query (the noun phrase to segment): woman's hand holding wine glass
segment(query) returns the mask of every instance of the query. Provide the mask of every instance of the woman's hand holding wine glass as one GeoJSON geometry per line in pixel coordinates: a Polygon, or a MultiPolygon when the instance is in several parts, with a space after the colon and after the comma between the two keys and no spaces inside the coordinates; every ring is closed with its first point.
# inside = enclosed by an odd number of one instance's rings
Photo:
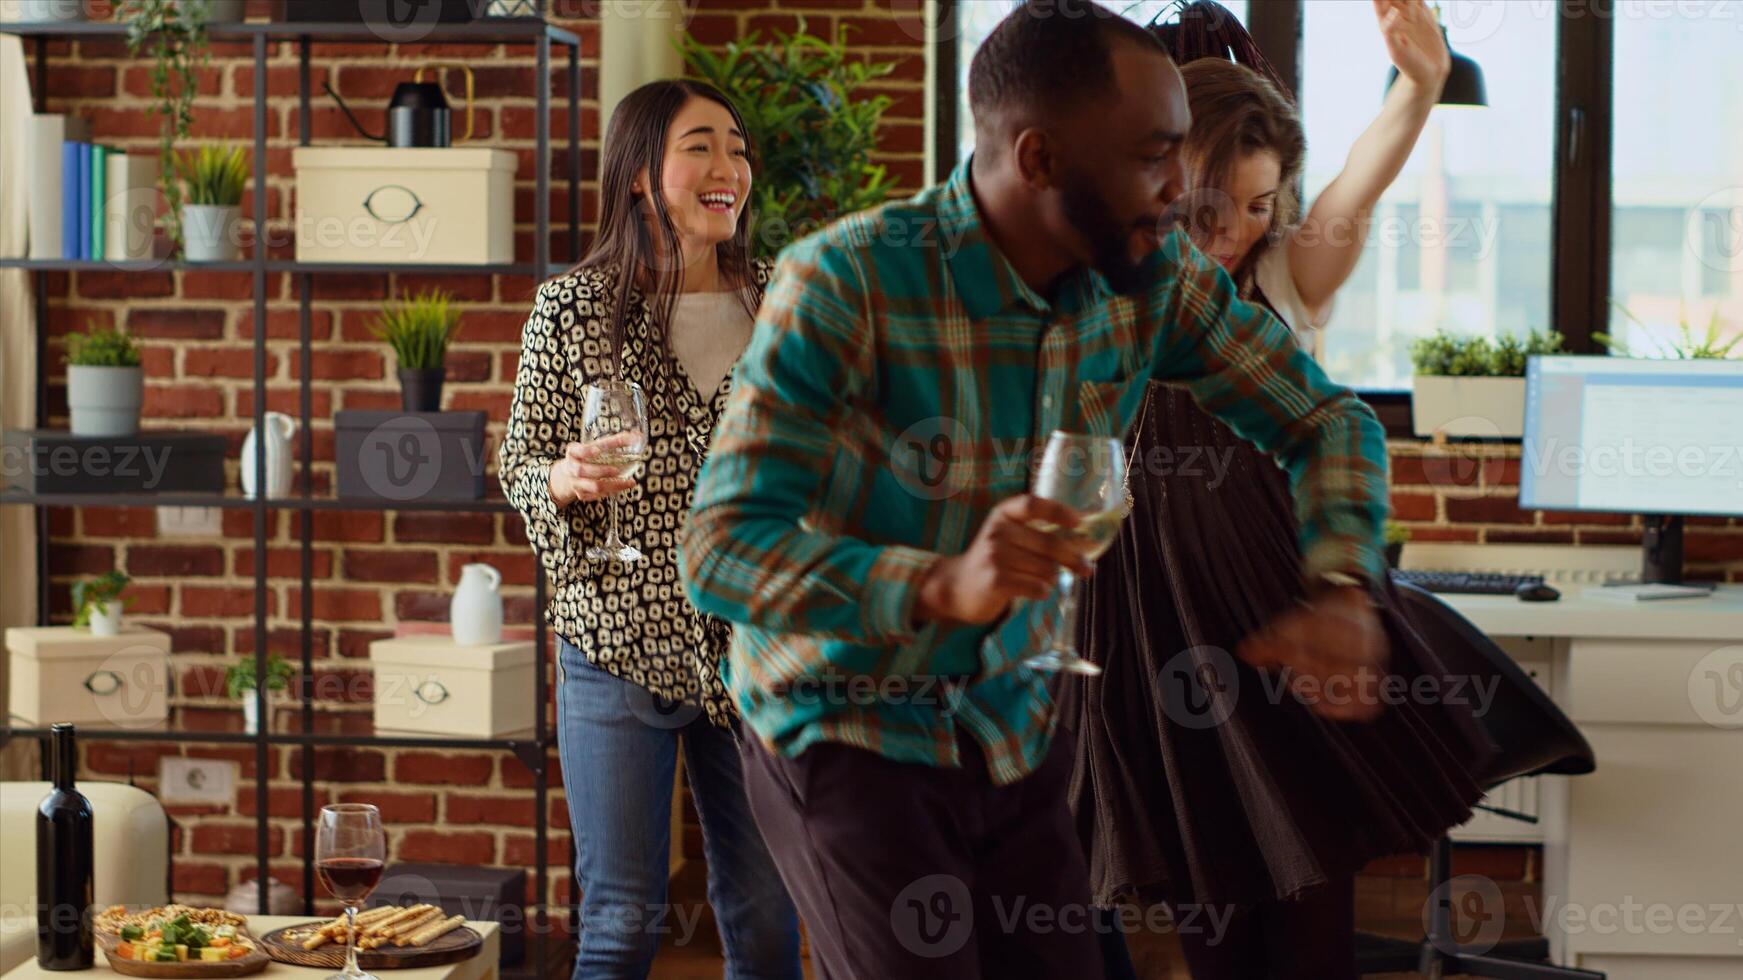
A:
{"type": "Polygon", "coordinates": [[[324,807],[319,814],[315,845],[316,871],[326,890],[345,905],[348,928],[346,962],[342,971],[331,976],[328,980],[376,980],[373,976],[363,973],[357,965],[356,916],[358,908],[374,889],[381,878],[386,852],[385,833],[378,808],[367,804],[335,804],[324,807]]]}
{"type": "MultiPolygon", "coordinates": [[[[583,434],[594,444],[603,447],[588,455],[588,465],[607,467],[608,479],[633,481],[651,454],[647,438],[649,424],[643,390],[631,381],[601,380],[589,384],[584,392],[583,434]]],[[[642,552],[620,539],[616,495],[609,495],[609,523],[606,541],[588,550],[586,557],[591,562],[633,563],[642,560],[642,552]]]]}
{"type": "Polygon", "coordinates": [[[645,443],[645,437],[640,432],[620,432],[613,435],[585,442],[571,442],[565,445],[565,455],[554,462],[550,474],[550,488],[553,501],[562,506],[578,502],[591,502],[615,496],[634,488],[639,474],[639,463],[626,477],[624,465],[608,461],[611,456],[645,443]]]}

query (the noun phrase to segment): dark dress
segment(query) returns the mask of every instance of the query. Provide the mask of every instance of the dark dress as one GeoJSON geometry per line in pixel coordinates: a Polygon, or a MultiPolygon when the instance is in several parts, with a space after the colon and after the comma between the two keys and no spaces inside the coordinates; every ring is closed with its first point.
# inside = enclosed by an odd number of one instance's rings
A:
{"type": "MultiPolygon", "coordinates": [[[[1269,458],[1197,407],[1184,390],[1155,383],[1127,442],[1137,447],[1131,482],[1134,510],[1085,587],[1078,632],[1082,652],[1106,670],[1099,678],[1066,677],[1059,688],[1062,724],[1076,730],[1076,763],[1071,792],[1098,906],[1129,900],[1248,904],[1294,897],[1331,878],[1347,876],[1377,856],[1425,850],[1444,830],[1465,820],[1481,792],[1470,775],[1493,749],[1466,708],[1440,703],[1390,705],[1371,723],[1325,722],[1291,697],[1268,695],[1275,683],[1234,656],[1241,639],[1302,596],[1298,540],[1287,476],[1269,458]]],[[[1387,670],[1402,680],[1443,675],[1443,664],[1406,625],[1389,582],[1379,587],[1380,616],[1392,646],[1387,670]]]]}

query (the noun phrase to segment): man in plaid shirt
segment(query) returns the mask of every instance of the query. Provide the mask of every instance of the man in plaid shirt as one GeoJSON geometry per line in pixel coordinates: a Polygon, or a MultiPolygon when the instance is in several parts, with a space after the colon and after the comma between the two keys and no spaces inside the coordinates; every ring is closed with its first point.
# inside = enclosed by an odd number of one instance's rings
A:
{"type": "MultiPolygon", "coordinates": [[[[696,607],[739,624],[723,671],[753,737],[741,740],[753,810],[807,924],[824,978],[1099,977],[1099,952],[1089,926],[1087,875],[1064,795],[1071,762],[1043,676],[1019,663],[1041,649],[1058,605],[1057,572],[1091,573],[1081,553],[1031,524],[1075,525],[1077,514],[1027,493],[1029,458],[1053,429],[1122,436],[1152,379],[1186,386],[1201,405],[1279,459],[1295,486],[1311,603],[1280,618],[1241,655],[1327,682],[1371,674],[1384,648],[1362,583],[1382,575],[1380,528],[1387,508],[1383,430],[1349,390],[1332,384],[1273,316],[1238,299],[1229,277],[1167,224],[1165,209],[1181,191],[1180,146],[1191,122],[1179,73],[1146,31],[1091,4],[1020,7],[976,53],[969,82],[978,149],[941,188],[849,218],[783,252],[698,485],[682,545],[688,592],[696,607]]],[[[1367,718],[1379,705],[1371,699],[1319,706],[1339,718],[1367,718]]]]}

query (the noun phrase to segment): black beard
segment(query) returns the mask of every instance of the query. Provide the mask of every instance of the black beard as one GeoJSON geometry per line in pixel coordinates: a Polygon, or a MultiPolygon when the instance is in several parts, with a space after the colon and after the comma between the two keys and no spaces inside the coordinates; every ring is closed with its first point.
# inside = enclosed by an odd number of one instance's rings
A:
{"type": "Polygon", "coordinates": [[[1074,173],[1061,183],[1061,205],[1066,222],[1090,245],[1092,267],[1106,279],[1116,293],[1130,295],[1140,292],[1149,284],[1142,275],[1142,265],[1131,259],[1128,249],[1129,233],[1118,222],[1095,189],[1092,181],[1074,173]]]}

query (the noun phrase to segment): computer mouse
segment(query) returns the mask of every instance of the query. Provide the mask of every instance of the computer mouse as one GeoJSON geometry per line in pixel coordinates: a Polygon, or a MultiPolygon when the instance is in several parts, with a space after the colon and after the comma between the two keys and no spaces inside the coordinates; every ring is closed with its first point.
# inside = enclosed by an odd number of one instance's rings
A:
{"type": "Polygon", "coordinates": [[[1528,602],[1542,602],[1559,600],[1561,593],[1555,587],[1543,582],[1532,583],[1528,582],[1520,585],[1515,589],[1515,594],[1520,600],[1528,602]]]}

